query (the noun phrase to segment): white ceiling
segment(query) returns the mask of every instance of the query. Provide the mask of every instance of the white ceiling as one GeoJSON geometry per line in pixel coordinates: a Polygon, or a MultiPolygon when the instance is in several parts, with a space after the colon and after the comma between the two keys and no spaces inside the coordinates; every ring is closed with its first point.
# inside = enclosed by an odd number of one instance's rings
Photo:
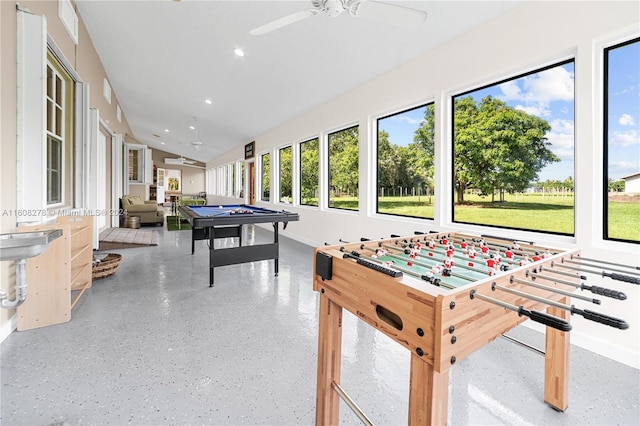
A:
{"type": "Polygon", "coordinates": [[[159,0],[151,1],[77,0],[76,4],[102,62],[135,138],[150,147],[206,162],[317,106],[518,5],[515,1],[386,1],[428,12],[427,22],[418,29],[406,29],[357,18],[344,13],[334,18],[320,14],[261,36],[248,35],[250,30],[271,21],[312,6],[310,0],[278,1],[269,0],[183,1],[159,0]],[[205,145],[197,152],[190,144],[196,133],[188,128],[195,123],[195,116],[198,124],[198,138],[205,145]],[[243,48],[247,56],[237,57],[233,51],[237,47],[243,48]],[[214,101],[212,105],[204,104],[205,97],[214,101]]]}

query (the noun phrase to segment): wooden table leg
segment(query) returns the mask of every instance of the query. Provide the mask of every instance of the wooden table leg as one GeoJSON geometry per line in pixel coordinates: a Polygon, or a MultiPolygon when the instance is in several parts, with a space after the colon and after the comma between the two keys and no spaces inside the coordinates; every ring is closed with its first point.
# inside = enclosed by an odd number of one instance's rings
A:
{"type": "Polygon", "coordinates": [[[341,360],[342,320],[342,307],[333,302],[323,294],[320,294],[319,319],[317,386],[316,407],[316,426],[337,425],[339,421],[339,409],[340,397],[332,388],[332,382],[340,384],[341,360]]]}
{"type": "MultiPolygon", "coordinates": [[[[554,329],[550,327],[546,327],[545,362],[545,373],[544,400],[556,410],[563,411],[567,408],[568,404],[569,372],[569,363],[570,333],[554,329]]],[[[569,321],[571,315],[568,311],[553,307],[546,309],[549,314],[569,321]]],[[[566,299],[559,303],[568,304],[571,302],[566,299]]]]}
{"type": "Polygon", "coordinates": [[[447,424],[449,370],[439,373],[434,370],[433,366],[427,363],[414,353],[412,353],[411,358],[408,425],[443,425],[447,424]]]}

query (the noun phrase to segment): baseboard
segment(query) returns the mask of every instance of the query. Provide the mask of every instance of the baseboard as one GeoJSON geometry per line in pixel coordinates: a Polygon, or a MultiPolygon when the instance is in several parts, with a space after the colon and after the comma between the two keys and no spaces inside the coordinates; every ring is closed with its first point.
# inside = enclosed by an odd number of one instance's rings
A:
{"type": "Polygon", "coordinates": [[[17,327],[17,318],[15,314],[5,322],[0,329],[0,343],[4,341],[17,327]]]}

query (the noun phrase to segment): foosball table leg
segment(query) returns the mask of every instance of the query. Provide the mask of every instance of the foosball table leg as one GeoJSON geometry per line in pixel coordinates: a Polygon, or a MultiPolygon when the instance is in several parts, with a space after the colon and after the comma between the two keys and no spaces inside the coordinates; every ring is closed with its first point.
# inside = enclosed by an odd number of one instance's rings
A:
{"type": "Polygon", "coordinates": [[[449,370],[446,370],[440,373],[436,372],[432,365],[425,362],[417,355],[412,352],[411,359],[408,425],[447,425],[449,370]]]}
{"type": "Polygon", "coordinates": [[[333,390],[332,383],[340,384],[341,362],[342,316],[342,307],[321,293],[319,309],[318,361],[316,405],[316,426],[339,425],[339,414],[340,396],[333,390]]]}
{"type": "MultiPolygon", "coordinates": [[[[550,327],[546,327],[545,360],[545,381],[544,400],[555,409],[564,412],[568,405],[569,375],[569,363],[570,333],[561,331],[550,327]]],[[[570,314],[568,311],[553,307],[549,307],[547,311],[550,315],[569,321],[570,314]]],[[[565,298],[561,303],[569,303],[565,298]]]]}

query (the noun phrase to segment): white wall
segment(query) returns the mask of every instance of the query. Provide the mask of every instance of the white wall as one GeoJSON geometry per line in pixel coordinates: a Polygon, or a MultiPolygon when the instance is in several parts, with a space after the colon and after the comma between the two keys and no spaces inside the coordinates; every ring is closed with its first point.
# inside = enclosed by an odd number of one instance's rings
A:
{"type": "MultiPolygon", "coordinates": [[[[412,234],[414,230],[462,230],[478,234],[486,231],[479,227],[451,223],[450,206],[444,202],[452,192],[449,159],[441,154],[436,165],[437,186],[436,217],[435,221],[381,217],[373,214],[375,202],[375,171],[368,167],[375,155],[370,138],[373,119],[382,114],[402,110],[433,99],[436,104],[436,154],[451,152],[451,138],[447,124],[448,100],[452,94],[535,69],[569,58],[575,58],[576,109],[575,114],[576,152],[576,237],[571,237],[508,231],[513,237],[555,247],[580,248],[584,256],[636,265],[640,264],[640,252],[637,245],[608,242],[601,239],[602,215],[602,157],[600,74],[600,57],[603,44],[612,43],[624,35],[639,34],[640,3],[636,2],[557,2],[528,3],[355,89],[264,134],[256,136],[256,158],[267,150],[275,159],[275,150],[283,145],[302,141],[354,123],[360,123],[360,212],[348,212],[287,205],[287,209],[300,213],[300,222],[290,224],[283,234],[312,245],[321,245],[325,242],[337,243],[338,239],[355,240],[363,236],[375,238],[396,234],[412,234]]],[[[640,369],[640,304],[638,286],[590,277],[589,285],[601,284],[625,292],[629,299],[623,302],[604,300],[598,310],[626,320],[630,325],[630,330],[620,331],[588,322],[577,316],[573,317],[572,342],[640,369]]],[[[206,165],[213,167],[243,158],[243,148],[238,148],[206,165]]],[[[284,208],[276,203],[256,203],[271,208],[284,208]]],[[[237,202],[241,200],[226,199],[221,201],[237,202]]],[[[272,166],[272,183],[276,168],[272,166]]]]}

